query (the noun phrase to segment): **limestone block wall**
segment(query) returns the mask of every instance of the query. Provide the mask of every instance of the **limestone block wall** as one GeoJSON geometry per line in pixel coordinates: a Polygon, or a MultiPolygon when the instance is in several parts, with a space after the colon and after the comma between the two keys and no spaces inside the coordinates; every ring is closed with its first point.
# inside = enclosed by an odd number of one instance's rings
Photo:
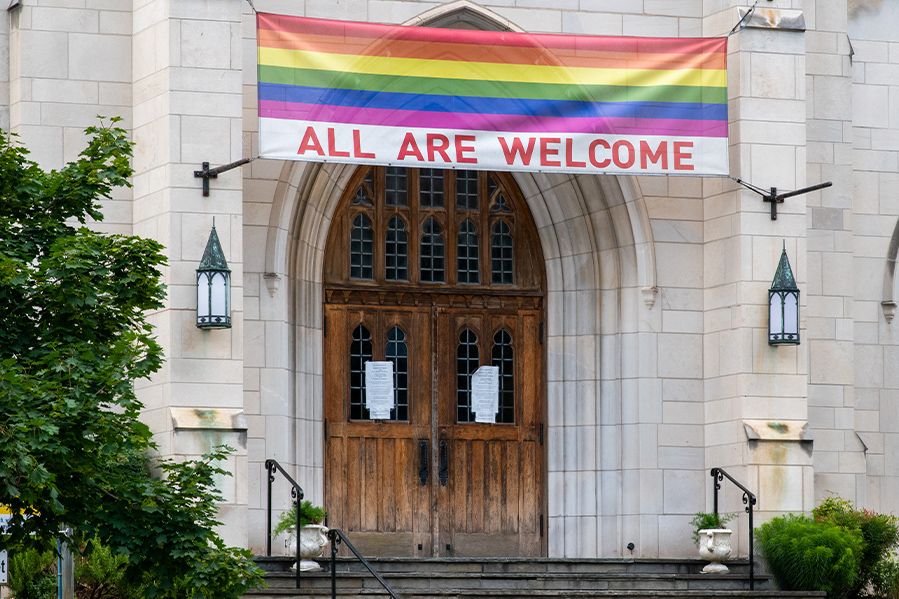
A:
{"type": "Polygon", "coordinates": [[[854,388],[856,367],[871,363],[870,356],[855,351],[853,340],[854,289],[852,172],[853,166],[851,115],[850,47],[846,32],[848,8],[844,2],[831,1],[819,4],[808,11],[807,54],[808,182],[833,181],[834,187],[807,195],[808,259],[808,304],[807,335],[809,350],[809,425],[814,439],[815,501],[833,492],[850,499],[864,501],[863,477],[865,470],[864,447],[855,432],[857,396],[854,388]]]}
{"type": "MultiPolygon", "coordinates": [[[[129,130],[132,126],[131,67],[131,3],[94,2],[89,4],[60,2],[24,3],[10,11],[4,11],[0,21],[5,35],[0,36],[0,91],[8,101],[0,104],[8,106],[8,112],[0,108],[0,126],[19,135],[21,142],[32,151],[31,157],[45,169],[61,167],[64,163],[77,157],[85,145],[84,127],[98,124],[97,115],[123,117],[122,126],[129,130]]],[[[95,227],[102,231],[130,233],[132,220],[131,189],[116,189],[110,199],[103,201],[104,221],[95,227]]]]}
{"type": "MultiPolygon", "coordinates": [[[[899,513],[899,376],[898,322],[886,320],[880,302],[898,293],[892,280],[887,278],[890,239],[895,233],[899,216],[899,61],[899,34],[890,24],[899,18],[899,8],[892,2],[850,2],[848,31],[853,53],[851,59],[852,144],[853,182],[852,195],[853,229],[852,250],[854,254],[850,282],[854,291],[853,329],[856,358],[854,371],[855,399],[854,427],[866,452],[856,485],[859,502],[874,509],[899,513]]],[[[828,489],[822,485],[819,493],[823,495],[828,489]]]]}
{"type": "Polygon", "coordinates": [[[9,131],[9,105],[10,101],[9,70],[10,58],[9,53],[10,49],[9,44],[9,11],[0,14],[0,130],[9,131]]]}

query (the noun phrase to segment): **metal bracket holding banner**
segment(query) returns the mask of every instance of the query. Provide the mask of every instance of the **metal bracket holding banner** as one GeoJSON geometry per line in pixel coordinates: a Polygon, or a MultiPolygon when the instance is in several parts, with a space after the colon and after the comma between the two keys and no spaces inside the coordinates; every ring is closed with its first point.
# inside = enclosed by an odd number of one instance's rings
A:
{"type": "Polygon", "coordinates": [[[203,162],[201,166],[201,170],[194,170],[194,178],[203,178],[202,189],[202,195],[207,198],[210,194],[209,180],[217,178],[219,174],[223,173],[248,163],[252,161],[252,158],[245,158],[211,169],[209,168],[210,162],[203,162]]]}

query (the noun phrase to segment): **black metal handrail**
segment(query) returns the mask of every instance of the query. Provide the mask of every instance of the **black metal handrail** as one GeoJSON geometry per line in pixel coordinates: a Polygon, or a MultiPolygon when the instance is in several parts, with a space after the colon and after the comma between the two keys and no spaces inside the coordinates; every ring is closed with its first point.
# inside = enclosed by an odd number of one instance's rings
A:
{"type": "Polygon", "coordinates": [[[753,509],[757,502],[757,497],[743,485],[721,468],[715,467],[710,472],[714,482],[713,493],[713,510],[716,515],[718,514],[718,492],[721,487],[721,482],[726,478],[743,492],[742,501],[746,506],[745,510],[748,514],[749,542],[749,566],[750,590],[754,590],[754,530],[753,509]]]}
{"type": "Polygon", "coordinates": [[[297,540],[296,549],[296,588],[300,588],[300,574],[301,570],[300,566],[301,562],[300,555],[300,524],[301,508],[300,503],[304,497],[304,491],[300,486],[284,469],[275,459],[267,459],[264,464],[265,469],[267,472],[267,497],[266,520],[267,525],[266,536],[266,555],[271,557],[272,525],[272,485],[275,479],[275,471],[280,472],[288,481],[291,485],[291,497],[297,503],[296,518],[296,536],[297,540]]]}
{"type": "Polygon", "coordinates": [[[394,599],[401,599],[400,597],[387,582],[373,567],[368,561],[349,540],[343,531],[331,527],[327,535],[331,543],[331,559],[330,563],[331,585],[331,593],[332,599],[335,599],[337,595],[336,588],[336,559],[339,545],[343,543],[382,586],[389,595],[394,599]]]}

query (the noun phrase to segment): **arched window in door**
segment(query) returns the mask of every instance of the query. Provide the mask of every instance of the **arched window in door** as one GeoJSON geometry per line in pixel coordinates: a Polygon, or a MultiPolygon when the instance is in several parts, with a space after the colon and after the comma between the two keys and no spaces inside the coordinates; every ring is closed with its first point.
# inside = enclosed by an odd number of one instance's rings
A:
{"type": "Polygon", "coordinates": [[[394,363],[394,407],[391,411],[391,420],[404,421],[408,420],[409,401],[408,396],[408,349],[406,343],[406,335],[400,327],[394,326],[388,331],[385,353],[385,359],[394,363]]]}
{"type": "Polygon", "coordinates": [[[499,409],[496,422],[507,423],[514,423],[514,392],[515,388],[514,373],[514,355],[511,335],[506,329],[501,329],[494,334],[494,343],[492,351],[492,365],[499,368],[499,409]]]}
{"type": "Polygon", "coordinates": [[[335,215],[335,224],[349,244],[349,250],[330,246],[335,237],[330,235],[326,252],[326,280],[331,284],[340,283],[350,285],[360,282],[371,287],[417,287],[423,283],[435,292],[445,287],[464,287],[466,293],[486,292],[491,289],[539,292],[543,286],[543,269],[538,237],[529,216],[522,218],[519,212],[527,210],[513,181],[505,174],[463,170],[411,169],[400,167],[362,167],[350,184],[343,206],[335,215]]]}
{"type": "Polygon", "coordinates": [[[360,324],[353,330],[349,356],[350,366],[349,370],[350,376],[349,384],[350,388],[350,419],[368,419],[368,411],[365,401],[365,363],[372,359],[372,344],[371,335],[368,329],[360,324]]]}
{"type": "Polygon", "coordinates": [[[460,332],[456,355],[456,374],[457,422],[463,423],[468,422],[473,422],[475,415],[471,408],[471,378],[479,366],[480,360],[477,335],[471,330],[466,328],[460,332]]]}

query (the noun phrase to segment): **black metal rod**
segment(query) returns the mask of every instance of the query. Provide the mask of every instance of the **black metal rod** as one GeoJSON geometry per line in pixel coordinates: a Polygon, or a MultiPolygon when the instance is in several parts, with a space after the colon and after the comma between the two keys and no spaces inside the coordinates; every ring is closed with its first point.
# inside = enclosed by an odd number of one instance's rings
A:
{"type": "Polygon", "coordinates": [[[743,492],[743,501],[746,505],[745,509],[748,514],[749,528],[749,578],[750,590],[754,590],[754,507],[757,502],[757,497],[743,485],[721,468],[716,467],[711,469],[711,475],[714,481],[713,492],[713,497],[714,513],[718,514],[718,491],[720,487],[719,482],[726,478],[743,492]]]}
{"type": "Polygon", "coordinates": [[[402,599],[389,584],[373,567],[368,561],[349,540],[347,536],[340,530],[332,527],[327,534],[332,543],[332,570],[334,562],[333,558],[335,550],[334,548],[335,544],[343,543],[369,572],[381,585],[388,594],[394,599],[402,599]]]}
{"type": "Polygon", "coordinates": [[[288,481],[292,485],[291,494],[296,500],[297,505],[296,536],[297,543],[296,550],[296,587],[299,588],[300,584],[300,524],[301,504],[304,497],[304,492],[302,488],[284,469],[275,459],[267,459],[264,464],[268,479],[267,514],[266,513],[267,531],[267,555],[271,557],[271,515],[272,509],[271,504],[272,484],[274,481],[274,475],[276,470],[282,474],[288,481]]]}
{"type": "Polygon", "coordinates": [[[332,599],[336,599],[337,594],[336,591],[336,570],[337,548],[337,543],[329,530],[328,535],[331,541],[331,558],[330,562],[331,592],[332,599]]]}
{"type": "Polygon", "coordinates": [[[267,497],[266,520],[267,524],[266,531],[266,554],[269,558],[272,553],[272,549],[271,545],[272,539],[272,493],[273,473],[269,466],[268,460],[266,463],[267,493],[267,497]]]}
{"type": "Polygon", "coordinates": [[[296,519],[296,556],[295,554],[296,561],[295,584],[298,590],[300,587],[301,563],[300,551],[301,549],[301,505],[302,499],[300,496],[297,500],[296,519]]]}
{"type": "Polygon", "coordinates": [[[248,163],[254,159],[250,158],[244,158],[233,162],[210,169],[206,171],[207,176],[213,177],[217,177],[217,175],[228,171],[248,163]]]}
{"type": "Polygon", "coordinates": [[[753,516],[753,512],[754,496],[747,506],[749,518],[749,554],[750,562],[749,566],[750,572],[750,591],[754,590],[754,539],[753,516]]]}
{"type": "Polygon", "coordinates": [[[829,181],[810,186],[796,190],[775,195],[776,200],[782,200],[791,197],[830,187],[832,186],[832,182],[829,181]]]}

